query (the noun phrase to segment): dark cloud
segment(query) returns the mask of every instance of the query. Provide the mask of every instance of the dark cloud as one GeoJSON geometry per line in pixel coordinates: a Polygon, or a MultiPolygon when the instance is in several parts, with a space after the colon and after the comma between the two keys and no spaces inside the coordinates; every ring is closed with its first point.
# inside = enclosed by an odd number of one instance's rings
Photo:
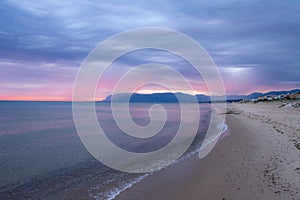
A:
{"type": "MultiPolygon", "coordinates": [[[[84,1],[74,0],[69,2],[59,1],[23,1],[11,0],[0,2],[0,45],[1,59],[5,59],[23,62],[46,62],[51,63],[74,62],[75,68],[97,44],[113,34],[129,29],[148,26],[156,26],[170,28],[183,32],[197,41],[206,49],[220,68],[226,69],[224,75],[234,72],[233,68],[246,68],[257,76],[256,85],[275,86],[285,84],[289,87],[297,86],[300,81],[300,53],[300,2],[296,0],[285,1],[277,0],[255,0],[241,1],[237,0],[219,1],[202,0],[178,1],[105,1],[84,1]]],[[[159,53],[156,55],[149,55],[157,59],[167,59],[159,53]]],[[[132,60],[127,60],[127,65],[132,65],[132,60]]],[[[15,79],[18,73],[16,72],[10,79],[15,79]]],[[[40,73],[46,73],[41,65],[40,73]]],[[[26,74],[30,77],[30,68],[26,74]]],[[[37,72],[32,72],[31,76],[35,76],[37,72]]],[[[11,77],[6,77],[7,81],[11,77]]],[[[248,88],[244,91],[252,90],[248,88]]]]}

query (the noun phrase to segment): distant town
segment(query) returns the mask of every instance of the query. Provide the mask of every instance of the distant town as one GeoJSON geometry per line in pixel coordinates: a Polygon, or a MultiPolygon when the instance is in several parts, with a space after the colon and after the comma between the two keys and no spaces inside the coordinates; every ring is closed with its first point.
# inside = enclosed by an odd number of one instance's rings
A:
{"type": "Polygon", "coordinates": [[[299,99],[300,101],[300,92],[296,92],[298,93],[286,94],[269,95],[261,96],[257,97],[259,98],[249,99],[251,100],[247,99],[242,100],[244,101],[250,101],[254,102],[265,101],[284,100],[297,100],[299,99]]]}
{"type": "Polygon", "coordinates": [[[235,101],[233,102],[246,103],[253,103],[272,102],[278,102],[277,106],[275,107],[280,108],[287,107],[300,108],[300,93],[299,91],[295,93],[280,94],[276,94],[259,96],[258,98],[250,99],[244,99],[240,101],[235,101]]]}

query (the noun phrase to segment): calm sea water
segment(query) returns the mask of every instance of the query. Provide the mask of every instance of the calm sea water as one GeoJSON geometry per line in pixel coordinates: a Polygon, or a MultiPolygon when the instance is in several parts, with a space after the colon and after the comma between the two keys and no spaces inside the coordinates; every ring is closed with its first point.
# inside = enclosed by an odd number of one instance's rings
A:
{"type": "MultiPolygon", "coordinates": [[[[128,174],[111,169],[97,161],[90,155],[81,142],[74,126],[72,111],[72,104],[69,102],[0,102],[0,196],[5,197],[12,197],[16,198],[21,197],[25,192],[29,199],[37,197],[54,198],[67,192],[71,192],[81,187],[81,192],[77,195],[83,195],[98,199],[112,199],[122,191],[130,187],[150,174],[128,174]]],[[[167,115],[167,120],[162,130],[156,135],[148,139],[141,139],[133,138],[124,133],[116,124],[112,117],[112,114],[109,103],[97,103],[96,108],[98,119],[100,124],[110,140],[120,147],[129,151],[136,152],[147,152],[159,149],[169,143],[176,133],[179,126],[180,119],[180,109],[179,104],[162,104],[166,111],[167,115]]],[[[210,116],[210,104],[201,104],[199,112],[201,113],[198,134],[190,148],[180,160],[193,154],[199,149],[208,125],[210,116]]],[[[134,122],[142,126],[147,125],[150,121],[148,110],[152,104],[138,103],[132,103],[130,106],[130,113],[134,122]]]]}

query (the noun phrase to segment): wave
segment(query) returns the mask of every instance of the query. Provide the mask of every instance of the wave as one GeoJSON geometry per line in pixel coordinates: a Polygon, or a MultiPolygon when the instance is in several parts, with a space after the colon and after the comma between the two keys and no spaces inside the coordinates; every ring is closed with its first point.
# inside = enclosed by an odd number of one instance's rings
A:
{"type": "MultiPolygon", "coordinates": [[[[114,199],[121,194],[121,193],[130,188],[134,185],[140,182],[145,178],[151,175],[156,172],[152,172],[150,173],[146,173],[130,179],[123,182],[119,185],[105,192],[102,192],[97,194],[91,195],[93,199],[100,200],[104,200],[102,199],[108,200],[112,200],[114,199]]],[[[220,134],[213,136],[215,137],[210,138],[198,148],[189,152],[186,152],[182,157],[175,161],[170,165],[168,167],[172,166],[184,160],[193,156],[198,153],[204,148],[209,145],[209,144],[214,143],[223,135],[227,132],[228,128],[227,124],[223,123],[222,122],[223,128],[220,134]]]]}

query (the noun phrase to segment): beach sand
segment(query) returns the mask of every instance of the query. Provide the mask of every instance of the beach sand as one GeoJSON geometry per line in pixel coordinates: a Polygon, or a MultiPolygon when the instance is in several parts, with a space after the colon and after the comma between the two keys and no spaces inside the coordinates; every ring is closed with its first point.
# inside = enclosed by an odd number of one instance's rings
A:
{"type": "MultiPolygon", "coordinates": [[[[300,200],[300,108],[295,108],[288,104],[283,108],[281,102],[266,102],[257,104],[245,103],[228,104],[226,119],[228,130],[225,135],[205,158],[199,160],[198,155],[188,158],[149,176],[120,194],[114,199],[121,200],[190,200],[211,199],[216,200],[265,199],[300,200]]],[[[90,194],[91,188],[97,188],[99,181],[104,180],[103,174],[99,171],[101,164],[94,160],[72,168],[65,168],[66,172],[60,170],[60,175],[54,175],[45,180],[37,180],[14,189],[0,193],[0,199],[70,199],[74,200],[81,199],[95,199],[90,194]]]]}
{"type": "Polygon", "coordinates": [[[226,117],[226,122],[229,127],[230,135],[221,140],[210,153],[206,158],[199,159],[197,155],[166,169],[160,171],[151,176],[147,177],[141,182],[121,193],[116,199],[121,200],[157,199],[188,200],[211,199],[217,200],[232,199],[300,199],[300,109],[291,107],[278,108],[280,103],[272,103],[253,104],[249,103],[241,104],[237,103],[233,104],[228,104],[228,111],[226,117]]]}

